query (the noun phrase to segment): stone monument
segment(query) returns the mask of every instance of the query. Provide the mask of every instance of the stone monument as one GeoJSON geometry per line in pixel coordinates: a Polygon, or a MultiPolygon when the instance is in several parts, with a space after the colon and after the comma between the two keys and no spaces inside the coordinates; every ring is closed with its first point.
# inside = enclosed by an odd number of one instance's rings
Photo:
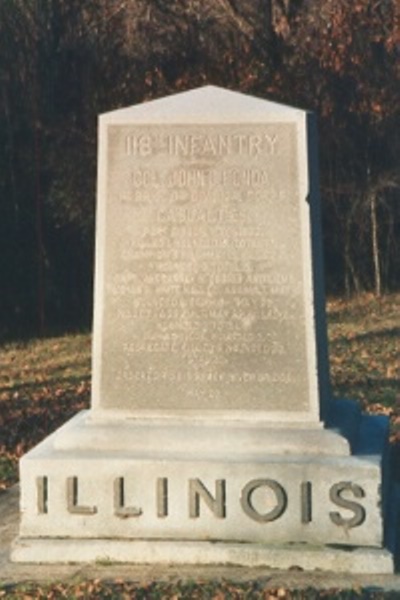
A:
{"type": "Polygon", "coordinates": [[[109,561],[240,565],[331,569],[339,571],[392,572],[393,561],[384,524],[391,498],[387,470],[387,420],[362,415],[353,403],[330,398],[321,259],[316,143],[313,118],[308,112],[210,86],[105,114],[100,116],[92,409],[79,414],[21,459],[21,527],[13,549],[13,560],[30,562],[109,561]]]}

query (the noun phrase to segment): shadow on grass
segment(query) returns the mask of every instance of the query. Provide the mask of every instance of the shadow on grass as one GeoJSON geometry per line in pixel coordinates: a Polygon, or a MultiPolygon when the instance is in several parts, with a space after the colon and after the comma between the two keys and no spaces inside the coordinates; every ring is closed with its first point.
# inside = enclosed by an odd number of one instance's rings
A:
{"type": "Polygon", "coordinates": [[[354,335],[350,337],[345,335],[338,335],[335,339],[331,341],[331,345],[334,345],[336,341],[336,343],[345,341],[349,343],[360,341],[367,341],[382,338],[400,338],[400,327],[393,327],[391,328],[385,328],[374,331],[364,332],[354,335]]]}
{"type": "Polygon", "coordinates": [[[383,329],[373,332],[361,333],[354,337],[357,340],[366,340],[384,337],[385,338],[400,338],[400,327],[394,327],[392,328],[387,328],[383,329]]]}
{"type": "Polygon", "coordinates": [[[77,412],[89,406],[90,392],[89,382],[84,386],[80,385],[83,380],[79,380],[80,390],[79,394],[74,387],[62,391],[57,395],[50,389],[34,400],[24,395],[7,402],[2,402],[2,412],[0,422],[0,446],[11,452],[16,453],[19,457],[59,427],[77,412]]]}
{"type": "Polygon", "coordinates": [[[349,380],[339,381],[337,379],[333,386],[334,397],[343,397],[360,402],[364,411],[374,405],[380,405],[385,408],[381,412],[387,414],[385,409],[390,409],[399,412],[400,408],[398,401],[400,394],[400,380],[395,378],[387,378],[370,375],[366,369],[366,373],[363,378],[358,371],[357,377],[353,377],[350,382],[349,380]]]}
{"type": "Polygon", "coordinates": [[[372,376],[368,374],[363,378],[355,378],[348,382],[338,383],[334,386],[335,390],[340,390],[340,396],[344,393],[348,396],[351,391],[358,390],[364,390],[367,388],[370,393],[372,388],[380,389],[389,388],[394,391],[400,391],[400,380],[396,378],[385,378],[372,376]]]}
{"type": "MultiPolygon", "coordinates": [[[[83,383],[90,382],[91,378],[90,373],[85,375],[77,376],[69,376],[65,377],[56,375],[45,378],[41,381],[37,381],[25,383],[13,383],[12,387],[8,386],[0,387],[0,394],[5,393],[12,393],[15,398],[15,394],[19,395],[22,392],[27,395],[48,386],[53,386],[59,388],[65,386],[68,388],[83,383]]],[[[68,366],[72,369],[83,367],[85,363],[79,363],[79,364],[68,366]]],[[[36,370],[31,370],[30,373],[39,373],[42,371],[36,370]]],[[[31,400],[27,396],[27,401],[31,400]]]]}

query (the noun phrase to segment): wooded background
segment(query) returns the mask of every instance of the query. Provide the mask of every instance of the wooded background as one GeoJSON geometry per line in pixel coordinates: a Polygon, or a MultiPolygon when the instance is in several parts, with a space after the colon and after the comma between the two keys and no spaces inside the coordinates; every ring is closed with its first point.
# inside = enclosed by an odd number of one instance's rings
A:
{"type": "Polygon", "coordinates": [[[0,336],[9,338],[91,326],[96,164],[97,114],[209,83],[315,111],[319,120],[322,204],[327,291],[333,294],[351,294],[371,290],[378,295],[400,287],[400,0],[146,0],[0,0],[0,336]]]}

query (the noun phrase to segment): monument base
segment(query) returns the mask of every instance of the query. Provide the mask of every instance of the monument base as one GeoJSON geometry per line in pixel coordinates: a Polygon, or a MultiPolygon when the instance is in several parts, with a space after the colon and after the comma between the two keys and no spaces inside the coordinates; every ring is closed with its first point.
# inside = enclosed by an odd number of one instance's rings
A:
{"type": "Polygon", "coordinates": [[[270,546],[263,544],[155,540],[65,539],[26,539],[17,539],[13,546],[13,560],[17,562],[34,563],[73,563],[90,562],[100,564],[120,563],[184,565],[231,565],[249,567],[261,567],[284,570],[292,569],[332,571],[338,573],[371,574],[389,574],[394,572],[393,556],[388,550],[371,548],[335,548],[324,546],[312,546],[300,544],[270,546]]]}
{"type": "Polygon", "coordinates": [[[21,517],[20,536],[13,545],[12,560],[22,562],[77,562],[107,560],[114,562],[263,565],[273,567],[385,573],[394,571],[392,554],[384,548],[387,543],[383,522],[388,521],[389,481],[387,474],[387,419],[358,415],[350,428],[347,405],[338,403],[334,430],[304,425],[298,428],[267,427],[242,421],[223,428],[216,423],[195,424],[166,421],[153,423],[148,420],[96,422],[87,411],[82,412],[21,459],[21,517]],[[348,439],[339,434],[347,428],[348,439]]]}

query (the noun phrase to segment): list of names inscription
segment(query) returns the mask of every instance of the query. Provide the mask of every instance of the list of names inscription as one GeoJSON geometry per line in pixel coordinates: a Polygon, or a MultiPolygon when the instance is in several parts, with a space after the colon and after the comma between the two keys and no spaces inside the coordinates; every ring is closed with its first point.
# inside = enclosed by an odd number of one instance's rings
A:
{"type": "Polygon", "coordinates": [[[158,409],[300,411],[308,409],[307,355],[303,292],[299,185],[295,126],[289,123],[201,126],[194,125],[108,126],[108,168],[104,272],[103,359],[101,376],[102,404],[127,410],[158,409]]]}

